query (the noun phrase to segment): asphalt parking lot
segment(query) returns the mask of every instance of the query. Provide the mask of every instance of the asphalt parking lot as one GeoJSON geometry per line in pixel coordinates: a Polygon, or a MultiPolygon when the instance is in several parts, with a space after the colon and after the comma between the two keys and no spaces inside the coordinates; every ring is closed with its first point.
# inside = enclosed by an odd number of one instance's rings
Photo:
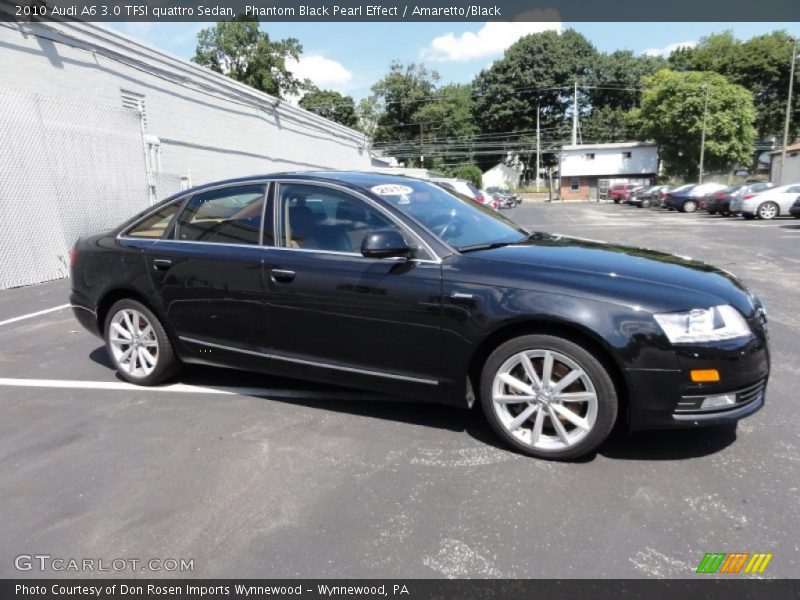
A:
{"type": "MultiPolygon", "coordinates": [[[[735,428],[627,434],[619,430],[587,461],[564,464],[525,458],[498,444],[479,413],[434,406],[386,402],[371,395],[222,370],[188,368],[173,387],[155,390],[124,385],[112,372],[101,341],[85,332],[64,307],[21,320],[13,319],[66,304],[66,280],[0,293],[0,577],[41,576],[15,570],[13,558],[22,553],[67,558],[194,559],[194,577],[691,577],[705,552],[770,552],[775,554],[763,577],[800,577],[800,420],[795,377],[800,377],[800,221],[789,218],[767,222],[664,212],[610,204],[529,203],[506,213],[532,229],[649,247],[709,261],[740,275],[769,308],[773,369],[765,408],[735,428]]],[[[151,571],[146,576],[177,574],[151,571]]]]}

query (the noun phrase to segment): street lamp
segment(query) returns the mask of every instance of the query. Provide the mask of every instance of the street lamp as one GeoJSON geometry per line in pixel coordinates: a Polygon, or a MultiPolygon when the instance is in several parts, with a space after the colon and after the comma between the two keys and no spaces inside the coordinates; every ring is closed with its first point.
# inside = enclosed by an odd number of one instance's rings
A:
{"type": "Polygon", "coordinates": [[[706,131],[707,114],[708,104],[708,93],[709,95],[708,85],[704,83],[702,86],[705,92],[705,97],[703,119],[702,125],[700,158],[698,183],[703,184],[704,160],[705,141],[706,131]]]}

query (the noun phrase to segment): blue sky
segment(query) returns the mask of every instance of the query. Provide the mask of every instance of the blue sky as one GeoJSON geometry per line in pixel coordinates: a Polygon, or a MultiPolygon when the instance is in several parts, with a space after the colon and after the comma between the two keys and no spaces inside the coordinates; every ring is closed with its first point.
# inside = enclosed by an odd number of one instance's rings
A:
{"type": "MultiPolygon", "coordinates": [[[[572,27],[587,37],[600,51],[631,50],[637,53],[666,52],[675,45],[696,43],[702,36],[730,29],[741,40],[777,29],[785,29],[795,35],[800,34],[800,23],[459,23],[266,23],[261,26],[274,38],[296,37],[304,47],[304,55],[299,65],[292,66],[298,75],[312,79],[317,85],[353,95],[357,100],[369,94],[369,87],[385,73],[391,60],[398,59],[404,62],[422,62],[441,73],[442,82],[468,82],[482,69],[501,56],[504,48],[523,35],[545,28],[572,27]]],[[[187,59],[193,55],[198,31],[210,23],[111,23],[111,27],[163,50],[187,59]]]]}

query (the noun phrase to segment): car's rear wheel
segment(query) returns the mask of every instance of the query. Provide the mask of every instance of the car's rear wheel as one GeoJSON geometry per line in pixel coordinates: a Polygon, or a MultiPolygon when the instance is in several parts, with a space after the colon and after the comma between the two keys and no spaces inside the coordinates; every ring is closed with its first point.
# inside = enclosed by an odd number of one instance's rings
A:
{"type": "Polygon", "coordinates": [[[758,217],[764,220],[771,220],[779,215],[780,210],[777,204],[773,202],[765,202],[758,206],[757,213],[758,217]]]}
{"type": "Polygon", "coordinates": [[[160,383],[171,376],[177,371],[179,364],[169,339],[161,323],[152,311],[145,305],[133,299],[124,299],[115,303],[108,312],[104,329],[107,351],[120,377],[130,382],[142,385],[154,385],[160,383]]]}
{"type": "Polygon", "coordinates": [[[747,220],[751,220],[755,219],[756,215],[755,214],[743,213],[742,212],[742,217],[747,220]]]}
{"type": "Polygon", "coordinates": [[[697,211],[698,205],[696,201],[691,200],[687,200],[682,206],[681,211],[685,213],[693,213],[697,211]]]}
{"type": "Polygon", "coordinates": [[[642,199],[640,203],[640,206],[643,208],[649,208],[651,205],[651,201],[648,199],[642,199]]]}
{"type": "Polygon", "coordinates": [[[603,442],[611,431],[617,416],[618,401],[615,387],[607,368],[582,346],[562,338],[546,335],[528,335],[513,339],[499,346],[487,359],[481,375],[481,401],[484,412],[491,426],[502,439],[515,448],[529,455],[552,460],[567,460],[581,456],[593,450],[603,442]]]}

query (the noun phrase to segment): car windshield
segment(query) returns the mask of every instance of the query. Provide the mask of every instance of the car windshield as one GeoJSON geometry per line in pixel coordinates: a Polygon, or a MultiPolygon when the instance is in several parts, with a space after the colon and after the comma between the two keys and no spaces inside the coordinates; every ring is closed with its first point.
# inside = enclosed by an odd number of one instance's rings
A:
{"type": "Polygon", "coordinates": [[[389,202],[402,211],[419,221],[442,240],[460,251],[465,251],[498,245],[512,244],[521,241],[529,236],[528,232],[495,211],[464,196],[423,181],[409,180],[398,183],[394,182],[372,186],[370,191],[389,202]]]}

